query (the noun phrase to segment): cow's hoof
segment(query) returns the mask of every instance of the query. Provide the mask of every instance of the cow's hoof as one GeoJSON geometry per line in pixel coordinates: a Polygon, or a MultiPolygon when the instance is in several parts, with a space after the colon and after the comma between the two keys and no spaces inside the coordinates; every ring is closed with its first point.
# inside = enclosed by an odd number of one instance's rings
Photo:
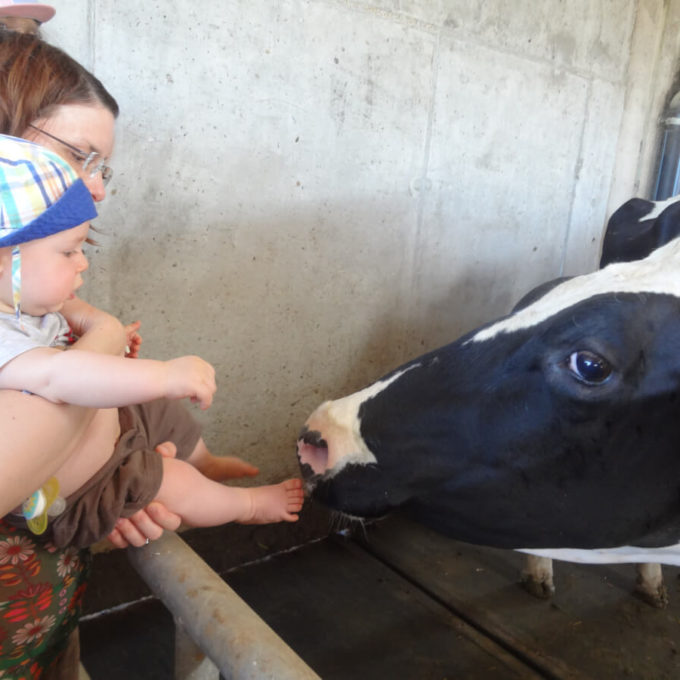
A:
{"type": "Polygon", "coordinates": [[[637,584],[634,591],[634,595],[649,605],[661,609],[665,608],[669,602],[668,596],[666,588],[663,584],[652,589],[645,588],[644,584],[637,584]]]}
{"type": "Polygon", "coordinates": [[[548,599],[552,597],[556,591],[552,580],[548,581],[535,578],[531,575],[523,574],[520,582],[522,587],[533,596],[542,599],[548,599]]]}
{"type": "Polygon", "coordinates": [[[656,608],[665,608],[668,603],[668,598],[663,578],[662,568],[659,563],[641,563],[636,566],[637,576],[634,593],[646,603],[656,608]]]}
{"type": "Polygon", "coordinates": [[[553,581],[553,564],[552,559],[529,554],[525,556],[524,566],[521,571],[521,583],[524,589],[535,597],[542,599],[549,599],[554,595],[555,589],[553,581]]]}

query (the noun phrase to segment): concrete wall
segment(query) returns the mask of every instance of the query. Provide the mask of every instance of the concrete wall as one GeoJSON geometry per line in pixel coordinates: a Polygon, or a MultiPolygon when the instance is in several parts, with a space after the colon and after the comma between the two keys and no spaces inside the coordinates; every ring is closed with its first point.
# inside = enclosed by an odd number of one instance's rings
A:
{"type": "Polygon", "coordinates": [[[678,0],[277,0],[188,1],[52,0],[59,12],[44,34],[95,71],[121,103],[114,180],[97,225],[105,232],[93,254],[86,297],[128,320],[142,318],[146,356],[169,357],[193,352],[216,364],[220,389],[214,406],[202,415],[208,442],[216,452],[241,455],[261,466],[267,482],[295,472],[294,440],[304,418],[320,401],[366,384],[410,357],[448,341],[474,326],[504,312],[533,285],[561,274],[588,271],[597,264],[600,237],[609,212],[627,197],[647,191],[660,112],[677,65],[678,0]]]}

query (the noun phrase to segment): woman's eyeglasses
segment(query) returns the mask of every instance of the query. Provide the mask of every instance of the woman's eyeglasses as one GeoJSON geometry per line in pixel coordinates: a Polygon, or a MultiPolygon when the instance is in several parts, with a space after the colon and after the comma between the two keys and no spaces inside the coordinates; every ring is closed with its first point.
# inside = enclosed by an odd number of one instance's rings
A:
{"type": "Polygon", "coordinates": [[[82,163],[81,167],[83,172],[93,179],[99,173],[101,173],[103,184],[107,185],[113,174],[113,170],[106,163],[108,159],[102,157],[100,153],[95,151],[87,153],[67,142],[46,131],[29,123],[29,127],[39,132],[52,139],[69,149],[75,158],[82,163]]]}

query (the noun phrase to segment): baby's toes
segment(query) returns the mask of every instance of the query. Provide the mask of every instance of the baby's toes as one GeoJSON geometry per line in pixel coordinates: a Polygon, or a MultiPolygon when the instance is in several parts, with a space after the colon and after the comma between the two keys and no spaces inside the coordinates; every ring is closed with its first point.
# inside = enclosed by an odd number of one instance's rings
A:
{"type": "Polygon", "coordinates": [[[288,511],[298,511],[302,508],[304,501],[304,496],[289,496],[287,500],[287,507],[288,511]]]}

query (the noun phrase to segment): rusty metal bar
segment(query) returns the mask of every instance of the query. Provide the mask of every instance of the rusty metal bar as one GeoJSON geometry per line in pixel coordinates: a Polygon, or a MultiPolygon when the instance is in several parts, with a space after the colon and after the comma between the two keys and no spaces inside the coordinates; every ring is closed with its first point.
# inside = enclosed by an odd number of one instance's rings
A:
{"type": "Polygon", "coordinates": [[[175,663],[174,674],[175,680],[219,680],[219,670],[212,660],[204,654],[200,647],[196,644],[186,632],[181,622],[175,619],[175,663]]]}
{"type": "MultiPolygon", "coordinates": [[[[321,680],[265,622],[175,533],[166,532],[161,538],[142,548],[128,548],[128,555],[130,562],[154,593],[172,613],[176,622],[193,641],[198,649],[214,663],[226,680],[321,680]]],[[[201,663],[200,657],[193,664],[189,658],[176,659],[176,669],[191,668],[201,663]]],[[[182,678],[176,675],[177,680],[192,677],[185,674],[182,678]]]]}

